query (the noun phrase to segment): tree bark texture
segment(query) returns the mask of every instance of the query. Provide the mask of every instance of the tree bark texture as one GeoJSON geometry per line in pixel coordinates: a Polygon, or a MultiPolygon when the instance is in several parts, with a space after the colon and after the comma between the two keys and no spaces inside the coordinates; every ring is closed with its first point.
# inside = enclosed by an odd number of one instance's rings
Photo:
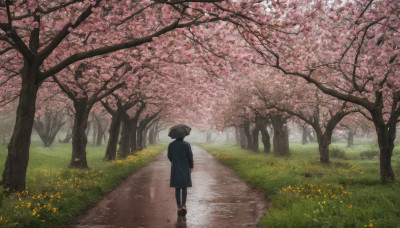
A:
{"type": "Polygon", "coordinates": [[[320,158],[320,162],[323,163],[329,163],[330,161],[329,145],[331,144],[331,139],[332,133],[329,133],[325,132],[325,134],[320,133],[320,135],[317,131],[317,137],[319,148],[320,158]]]}
{"type": "Polygon", "coordinates": [[[71,168],[88,168],[86,156],[86,152],[87,138],[86,130],[88,126],[88,121],[89,113],[91,108],[88,108],[87,100],[88,99],[85,98],[81,99],[72,101],[74,102],[75,113],[72,134],[72,155],[71,160],[69,166],[71,168]]]}
{"type": "Polygon", "coordinates": [[[380,171],[381,179],[382,183],[386,183],[390,181],[395,181],[395,175],[392,168],[391,161],[393,151],[394,147],[394,143],[396,136],[396,122],[389,123],[385,124],[382,113],[372,113],[372,115],[377,134],[379,149],[380,147],[380,171]]]}
{"type": "MultiPolygon", "coordinates": [[[[131,119],[130,119],[128,114],[124,113],[122,116],[122,128],[120,140],[119,145],[118,154],[119,158],[125,159],[130,153],[130,149],[131,147],[130,143],[134,141],[131,140],[132,128],[131,119]]],[[[135,137],[136,139],[136,135],[135,133],[135,137]]]]}
{"type": "Polygon", "coordinates": [[[289,146],[289,136],[287,126],[287,122],[286,118],[279,114],[271,114],[271,120],[273,127],[274,131],[273,140],[274,154],[278,156],[288,156],[290,155],[289,146]]]}
{"type": "Polygon", "coordinates": [[[109,130],[109,137],[106,150],[105,156],[103,160],[108,161],[114,160],[116,159],[117,149],[118,140],[120,132],[121,125],[122,113],[121,108],[118,108],[116,112],[114,114],[113,112],[111,123],[109,130]]]}
{"type": "Polygon", "coordinates": [[[19,97],[19,101],[16,114],[16,118],[13,132],[8,147],[8,152],[2,176],[1,184],[3,185],[11,191],[21,191],[25,190],[25,183],[26,174],[29,158],[29,150],[34,119],[36,98],[39,86],[35,81],[37,72],[34,67],[29,67],[26,62],[22,74],[22,84],[19,97]]]}

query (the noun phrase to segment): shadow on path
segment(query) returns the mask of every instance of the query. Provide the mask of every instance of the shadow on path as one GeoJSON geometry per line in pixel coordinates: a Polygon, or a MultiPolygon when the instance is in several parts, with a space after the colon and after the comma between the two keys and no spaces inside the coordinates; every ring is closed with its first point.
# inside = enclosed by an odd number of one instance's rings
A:
{"type": "Polygon", "coordinates": [[[193,187],[188,189],[187,207],[188,211],[186,217],[178,217],[176,211],[176,205],[174,197],[174,189],[169,187],[170,164],[164,151],[144,167],[133,174],[125,181],[76,222],[75,228],[92,227],[128,228],[135,227],[206,227],[256,227],[257,222],[263,214],[266,208],[265,200],[261,194],[252,190],[228,168],[220,163],[209,153],[194,145],[193,149],[195,169],[192,175],[193,187]]]}

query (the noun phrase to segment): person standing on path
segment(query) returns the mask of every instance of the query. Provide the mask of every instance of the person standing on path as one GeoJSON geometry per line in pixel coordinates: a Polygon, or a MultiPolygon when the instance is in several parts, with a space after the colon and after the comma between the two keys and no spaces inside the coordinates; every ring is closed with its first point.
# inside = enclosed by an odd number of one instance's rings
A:
{"type": "Polygon", "coordinates": [[[187,212],[186,204],[187,194],[187,187],[192,187],[191,173],[193,170],[194,164],[193,159],[193,155],[190,144],[188,142],[184,141],[184,137],[178,138],[169,144],[168,149],[168,158],[171,163],[170,187],[175,187],[175,195],[178,208],[178,216],[185,216],[187,212]]]}

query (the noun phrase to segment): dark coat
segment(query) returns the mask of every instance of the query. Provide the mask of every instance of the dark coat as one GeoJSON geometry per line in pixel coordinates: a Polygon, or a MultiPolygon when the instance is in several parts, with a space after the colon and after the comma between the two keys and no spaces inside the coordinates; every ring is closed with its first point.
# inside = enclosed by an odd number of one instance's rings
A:
{"type": "Polygon", "coordinates": [[[185,187],[192,187],[191,174],[190,169],[193,168],[193,155],[190,144],[186,142],[181,139],[177,139],[169,144],[168,149],[168,158],[171,162],[171,170],[170,183],[170,187],[176,187],[180,188],[185,187]]]}

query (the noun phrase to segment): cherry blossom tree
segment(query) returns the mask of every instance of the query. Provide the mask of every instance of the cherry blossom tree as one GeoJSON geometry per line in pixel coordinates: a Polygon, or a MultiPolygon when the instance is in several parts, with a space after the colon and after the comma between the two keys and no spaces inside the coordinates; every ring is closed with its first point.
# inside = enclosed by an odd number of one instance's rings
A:
{"type": "Polygon", "coordinates": [[[324,93],[344,101],[354,103],[366,109],[375,126],[380,150],[380,169],[381,179],[383,183],[394,180],[395,176],[391,164],[392,153],[396,136],[396,126],[399,121],[400,111],[399,100],[400,96],[399,89],[400,83],[398,71],[399,67],[400,20],[398,16],[400,5],[399,1],[375,1],[374,0],[351,2],[335,1],[335,3],[318,1],[313,5],[300,5],[294,2],[288,7],[297,9],[297,13],[290,14],[286,13],[280,22],[283,33],[272,33],[253,23],[247,22],[248,26],[239,27],[240,32],[251,48],[255,50],[252,60],[259,63],[268,65],[278,69],[288,75],[302,78],[308,82],[313,84],[324,93]]]}
{"type": "Polygon", "coordinates": [[[333,132],[337,125],[345,116],[359,110],[347,103],[326,95],[319,91],[315,86],[306,84],[300,79],[295,79],[287,77],[278,72],[271,71],[267,80],[257,80],[254,84],[255,92],[259,99],[263,101],[266,106],[289,114],[295,116],[310,125],[314,130],[316,134],[319,147],[320,159],[321,163],[329,163],[329,146],[331,142],[333,132]]]}
{"type": "Polygon", "coordinates": [[[92,63],[86,62],[82,62],[76,68],[73,64],[61,77],[53,76],[52,78],[66,95],[66,96],[72,100],[74,109],[74,121],[72,133],[72,155],[69,167],[76,168],[87,168],[86,152],[87,138],[86,133],[89,115],[92,108],[95,104],[115,91],[125,84],[121,79],[131,68],[129,64],[124,63],[114,66],[112,64],[108,67],[103,65],[102,67],[92,63]],[[69,76],[73,73],[73,77],[69,76]]]}
{"type": "MultiPolygon", "coordinates": [[[[117,4],[113,1],[91,0],[82,1],[78,0],[62,1],[11,1],[7,0],[0,3],[0,51],[8,56],[17,56],[19,64],[10,64],[21,80],[21,90],[19,94],[19,102],[16,121],[13,134],[9,144],[9,151],[1,182],[11,190],[25,190],[25,177],[29,154],[30,137],[32,130],[37,92],[43,81],[63,70],[73,63],[89,58],[141,45],[150,42],[156,37],[175,29],[218,20],[219,13],[215,16],[209,14],[205,11],[192,10],[206,6],[210,3],[190,3],[190,1],[122,1],[117,4]]],[[[215,5],[210,5],[209,10],[216,9],[215,5]]],[[[203,1],[207,2],[221,2],[219,1],[203,1]]]]}

